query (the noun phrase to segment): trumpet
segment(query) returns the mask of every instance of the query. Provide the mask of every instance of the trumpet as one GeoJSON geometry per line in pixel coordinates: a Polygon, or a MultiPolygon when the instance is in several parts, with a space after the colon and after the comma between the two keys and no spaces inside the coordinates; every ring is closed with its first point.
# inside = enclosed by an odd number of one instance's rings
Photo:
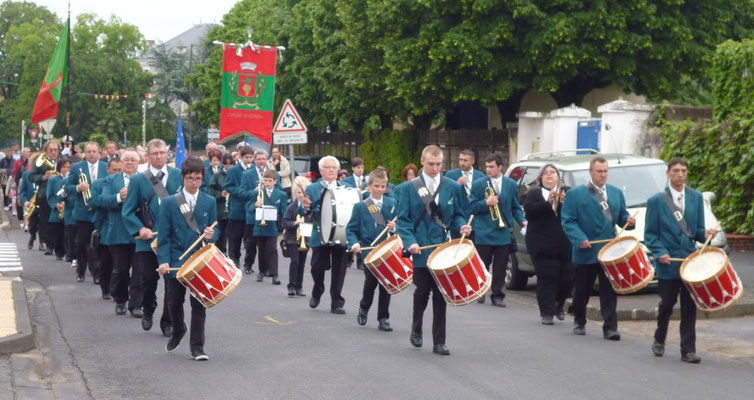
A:
{"type": "Polygon", "coordinates": [[[38,156],[35,163],[37,168],[39,168],[43,166],[43,165],[46,166],[51,169],[54,169],[55,167],[54,163],[50,160],[49,159],[46,153],[42,153],[39,157],[38,156]]]}
{"type": "MultiPolygon", "coordinates": [[[[498,222],[498,228],[504,228],[505,224],[502,217],[497,203],[494,205],[489,207],[490,211],[491,219],[498,222]]],[[[490,185],[489,180],[485,189],[485,200],[491,196],[496,196],[494,189],[490,185]]]]}
{"type": "MultiPolygon", "coordinates": [[[[88,190],[82,192],[82,195],[85,206],[89,206],[88,202],[91,196],[91,194],[90,189],[86,189],[88,190]]],[[[88,180],[86,174],[82,171],[80,171],[79,179],[79,183],[88,183],[88,180]]]]}
{"type": "Polygon", "coordinates": [[[36,204],[36,200],[39,188],[37,188],[29,202],[28,206],[24,209],[24,219],[29,219],[32,215],[38,206],[36,204]]]}
{"type": "MultiPolygon", "coordinates": [[[[259,185],[258,193],[257,202],[262,202],[263,205],[264,201],[263,186],[261,182],[259,185]]],[[[264,215],[262,215],[262,220],[259,225],[264,227],[268,225],[264,219],[264,215]]]]}
{"type": "Polygon", "coordinates": [[[303,237],[300,233],[300,222],[304,222],[304,218],[302,216],[298,215],[296,219],[299,223],[297,226],[296,234],[296,238],[299,243],[298,251],[307,251],[308,249],[305,242],[305,237],[303,237]]]}

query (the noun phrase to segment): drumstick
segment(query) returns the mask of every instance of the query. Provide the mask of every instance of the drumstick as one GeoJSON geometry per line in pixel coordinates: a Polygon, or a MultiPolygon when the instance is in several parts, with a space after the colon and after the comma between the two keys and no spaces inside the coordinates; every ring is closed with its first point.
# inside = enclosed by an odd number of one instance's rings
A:
{"type": "Polygon", "coordinates": [[[597,244],[610,242],[614,240],[615,239],[602,239],[600,240],[596,240],[587,242],[591,245],[592,244],[597,244]]]}
{"type": "MultiPolygon", "coordinates": [[[[465,239],[466,235],[465,232],[463,235],[462,233],[461,239],[456,247],[454,254],[454,258],[455,257],[465,239]]],[[[470,225],[474,217],[474,215],[472,214],[469,219],[466,225],[470,225]]]]}
{"type": "Polygon", "coordinates": [[[683,262],[687,260],[683,258],[669,258],[670,261],[683,262]]]}
{"type": "MultiPolygon", "coordinates": [[[[370,245],[370,246],[374,246],[381,237],[387,232],[388,228],[388,226],[387,225],[373,241],[370,245]]],[[[389,222],[394,222],[397,220],[397,216],[396,216],[389,222]]],[[[365,250],[367,248],[365,248],[361,250],[365,250]]]]}
{"type": "MultiPolygon", "coordinates": [[[[205,234],[203,232],[198,239],[179,257],[179,260],[182,260],[193,248],[197,246],[197,245],[201,240],[205,238],[205,234]]],[[[217,221],[215,221],[211,226],[210,224],[209,228],[213,228],[217,225],[217,221]]]]}
{"type": "MultiPolygon", "coordinates": [[[[606,243],[614,241],[618,239],[623,232],[627,227],[628,226],[628,222],[626,222],[626,223],[621,229],[615,237],[611,239],[603,239],[601,240],[589,241],[590,246],[592,244],[606,243]]],[[[636,217],[637,214],[638,216],[638,210],[632,217],[636,217]]]]}
{"type": "MultiPolygon", "coordinates": [[[[158,235],[158,232],[153,232],[150,234],[150,238],[154,238],[153,237],[158,235]]],[[[132,238],[136,239],[140,239],[140,237],[141,236],[137,235],[132,238]]]]}
{"type": "Polygon", "coordinates": [[[419,247],[419,250],[431,249],[432,248],[438,247],[444,244],[445,243],[439,243],[441,244],[437,244],[424,246],[419,247]]]}
{"type": "MultiPolygon", "coordinates": [[[[626,223],[621,229],[615,237],[614,239],[616,239],[620,237],[620,236],[627,227],[629,223],[628,224],[628,220],[626,223]]],[[[634,213],[632,217],[635,218],[638,214],[640,212],[636,211],[638,212],[634,213]]]]}
{"type": "MultiPolygon", "coordinates": [[[[706,240],[702,247],[699,251],[699,253],[703,253],[703,252],[711,240],[713,236],[714,235],[710,235],[706,240]]],[[[718,222],[715,227],[714,230],[718,230],[718,229],[720,226],[720,222],[718,222]]]]}
{"type": "MultiPolygon", "coordinates": [[[[379,246],[370,246],[368,247],[364,247],[360,248],[361,251],[370,250],[374,249],[379,246]]],[[[351,253],[354,252],[350,249],[347,249],[346,251],[347,253],[351,253]]]]}
{"type": "MultiPolygon", "coordinates": [[[[168,268],[167,270],[168,272],[177,271],[181,269],[179,268],[168,268]]],[[[159,272],[159,267],[158,269],[155,270],[159,272]]]]}

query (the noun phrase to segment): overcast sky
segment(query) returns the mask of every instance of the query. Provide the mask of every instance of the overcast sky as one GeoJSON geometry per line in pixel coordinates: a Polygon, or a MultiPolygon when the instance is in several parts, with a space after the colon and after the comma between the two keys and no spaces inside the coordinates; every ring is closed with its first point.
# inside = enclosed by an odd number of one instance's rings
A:
{"type": "MultiPolygon", "coordinates": [[[[223,15],[227,13],[238,0],[214,0],[208,1],[194,0],[71,0],[72,25],[77,15],[83,13],[94,13],[104,19],[109,19],[110,15],[115,15],[125,22],[137,26],[147,40],[156,40],[164,42],[200,23],[220,23],[223,15]]],[[[65,19],[68,7],[68,0],[29,0],[39,5],[47,7],[61,19],[65,19]]]]}

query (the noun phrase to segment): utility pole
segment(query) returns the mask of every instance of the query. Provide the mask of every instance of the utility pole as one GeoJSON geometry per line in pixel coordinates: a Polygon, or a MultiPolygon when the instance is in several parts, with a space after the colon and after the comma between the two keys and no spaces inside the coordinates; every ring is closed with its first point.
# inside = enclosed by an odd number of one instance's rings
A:
{"type": "Polygon", "coordinates": [[[146,102],[149,94],[145,94],[145,99],[142,100],[142,145],[145,149],[146,147],[146,102]]]}

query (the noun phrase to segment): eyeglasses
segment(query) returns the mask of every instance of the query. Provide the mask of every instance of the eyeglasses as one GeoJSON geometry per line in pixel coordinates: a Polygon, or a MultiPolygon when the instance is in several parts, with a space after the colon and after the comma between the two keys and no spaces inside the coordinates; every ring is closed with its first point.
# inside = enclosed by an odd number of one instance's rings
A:
{"type": "Polygon", "coordinates": [[[165,151],[161,151],[157,152],[150,152],[149,155],[153,155],[158,156],[165,155],[168,153],[165,151]]]}
{"type": "Polygon", "coordinates": [[[201,182],[203,179],[203,177],[190,177],[186,176],[188,177],[184,177],[184,180],[192,182],[201,182]]]}

